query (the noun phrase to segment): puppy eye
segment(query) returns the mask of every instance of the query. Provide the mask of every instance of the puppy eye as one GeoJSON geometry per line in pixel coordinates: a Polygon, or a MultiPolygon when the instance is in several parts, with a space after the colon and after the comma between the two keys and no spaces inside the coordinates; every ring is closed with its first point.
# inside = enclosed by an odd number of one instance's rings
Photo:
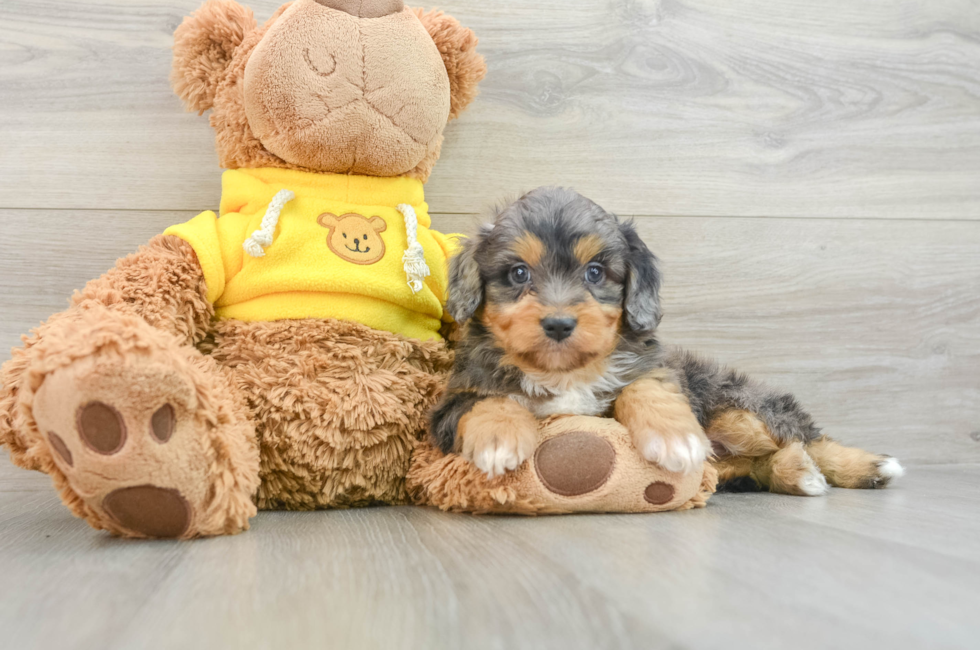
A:
{"type": "Polygon", "coordinates": [[[525,265],[515,265],[510,272],[510,278],[513,284],[518,285],[526,284],[530,278],[530,273],[528,267],[525,265]]]}
{"type": "Polygon", "coordinates": [[[599,264],[590,264],[586,270],[586,281],[592,284],[596,284],[602,281],[605,276],[604,268],[599,264]]]}

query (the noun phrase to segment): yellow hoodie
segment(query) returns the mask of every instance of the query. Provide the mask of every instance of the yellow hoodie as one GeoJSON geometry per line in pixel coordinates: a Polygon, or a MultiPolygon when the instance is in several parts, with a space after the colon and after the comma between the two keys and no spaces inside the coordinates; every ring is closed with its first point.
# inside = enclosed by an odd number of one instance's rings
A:
{"type": "Polygon", "coordinates": [[[421,181],[402,177],[388,178],[314,173],[266,168],[225,171],[219,219],[211,210],[165,231],[188,242],[194,248],[203,269],[210,301],[215,305],[217,317],[247,321],[313,318],[331,318],[361,322],[370,327],[424,340],[439,338],[447,286],[447,260],[455,246],[455,240],[432,229],[421,181]]]}

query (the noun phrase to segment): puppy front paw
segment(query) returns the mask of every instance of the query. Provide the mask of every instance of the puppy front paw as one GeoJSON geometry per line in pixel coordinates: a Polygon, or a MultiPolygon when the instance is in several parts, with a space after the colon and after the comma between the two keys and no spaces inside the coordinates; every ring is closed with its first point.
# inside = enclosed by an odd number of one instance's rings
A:
{"type": "Polygon", "coordinates": [[[614,406],[615,418],[630,431],[635,447],[647,461],[657,464],[669,472],[689,474],[700,470],[710,451],[710,443],[679,385],[661,378],[653,377],[637,381],[625,388],[614,406]]]}
{"type": "Polygon", "coordinates": [[[645,430],[633,433],[634,443],[641,454],[647,461],[657,464],[670,472],[688,474],[700,470],[708,455],[710,448],[710,444],[703,433],[689,433],[681,435],[672,435],[666,436],[652,430],[645,430]]]}
{"type": "Polygon", "coordinates": [[[462,441],[461,455],[474,464],[491,479],[518,468],[533,453],[537,440],[537,421],[531,413],[509,398],[491,398],[480,401],[459,421],[459,435],[462,441]]]}

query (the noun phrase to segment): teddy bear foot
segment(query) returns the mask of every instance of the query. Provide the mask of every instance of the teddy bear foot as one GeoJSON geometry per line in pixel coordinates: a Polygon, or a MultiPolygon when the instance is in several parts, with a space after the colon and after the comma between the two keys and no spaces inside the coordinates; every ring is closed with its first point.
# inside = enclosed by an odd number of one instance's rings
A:
{"type": "Polygon", "coordinates": [[[473,464],[458,456],[444,455],[434,447],[423,445],[416,449],[407,481],[409,489],[417,503],[433,505],[445,510],[484,513],[553,514],[580,512],[652,512],[703,507],[715,488],[717,473],[706,463],[697,472],[673,473],[645,461],[632,444],[628,431],[614,420],[581,416],[554,416],[540,423],[539,443],[533,455],[515,471],[490,479],[473,464]]]}
{"type": "Polygon", "coordinates": [[[214,363],[192,350],[147,350],[103,350],[48,374],[34,397],[33,416],[71,493],[62,496],[70,506],[75,496],[85,505],[72,508],[94,526],[125,537],[184,538],[244,531],[255,510],[250,498],[258,483],[258,457],[248,420],[235,412],[238,405],[220,395],[221,375],[214,363]]]}

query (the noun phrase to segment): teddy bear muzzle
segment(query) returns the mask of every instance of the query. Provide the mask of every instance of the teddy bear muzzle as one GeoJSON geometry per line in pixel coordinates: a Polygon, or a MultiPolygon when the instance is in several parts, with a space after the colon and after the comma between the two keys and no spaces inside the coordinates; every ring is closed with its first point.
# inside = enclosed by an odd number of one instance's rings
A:
{"type": "Polygon", "coordinates": [[[401,11],[404,6],[402,0],[315,0],[318,4],[347,13],[357,18],[376,18],[386,16],[401,11]]]}

